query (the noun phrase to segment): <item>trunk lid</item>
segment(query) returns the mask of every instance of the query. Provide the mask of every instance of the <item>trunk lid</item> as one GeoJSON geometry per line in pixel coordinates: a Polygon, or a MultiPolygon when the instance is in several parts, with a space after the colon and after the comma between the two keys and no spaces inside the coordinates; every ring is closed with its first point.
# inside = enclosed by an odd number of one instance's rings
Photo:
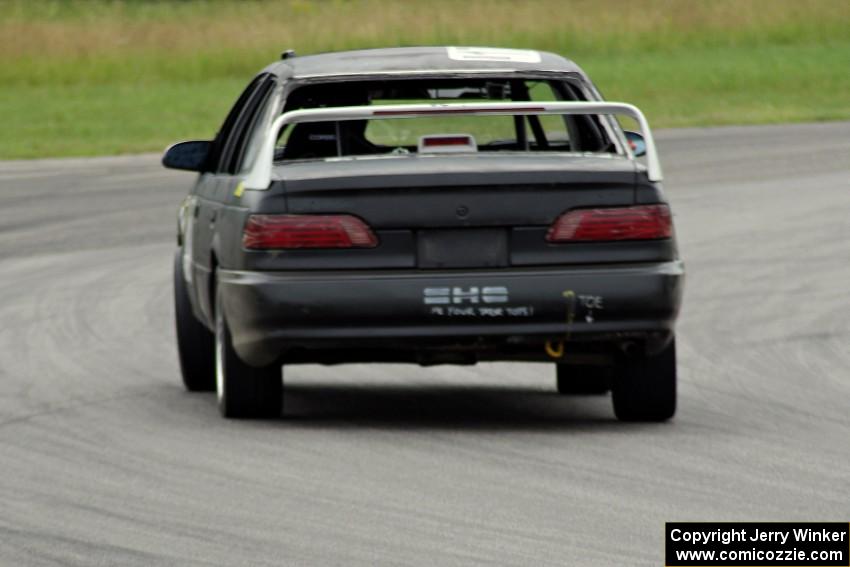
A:
{"type": "Polygon", "coordinates": [[[403,268],[446,269],[643,261],[669,255],[666,244],[625,242],[554,245],[545,241],[546,231],[559,215],[572,208],[626,206],[635,204],[637,174],[634,162],[620,156],[593,154],[505,154],[446,156],[392,156],[289,163],[276,166],[274,184],[256,212],[298,214],[350,214],[362,218],[374,231],[381,243],[374,249],[346,250],[290,250],[264,256],[257,266],[266,269],[403,268]]]}
{"type": "Polygon", "coordinates": [[[527,226],[548,225],[565,210],[578,207],[628,205],[634,202],[635,176],[634,163],[618,156],[506,154],[502,155],[381,157],[338,161],[290,163],[276,169],[287,212],[295,214],[328,213],[347,213],[359,216],[375,229],[414,229],[527,226]]]}

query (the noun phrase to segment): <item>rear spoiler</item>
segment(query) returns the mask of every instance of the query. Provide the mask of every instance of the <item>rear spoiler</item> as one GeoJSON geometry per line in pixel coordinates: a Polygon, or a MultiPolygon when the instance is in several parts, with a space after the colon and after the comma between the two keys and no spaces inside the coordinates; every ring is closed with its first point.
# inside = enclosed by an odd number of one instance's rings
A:
{"type": "MultiPolygon", "coordinates": [[[[650,181],[662,181],[662,173],[656,147],[646,118],[638,108],[630,104],[617,102],[559,102],[460,103],[456,104],[419,104],[337,107],[297,110],[284,113],[273,121],[262,144],[255,161],[244,180],[244,188],[249,189],[268,189],[271,179],[275,144],[282,127],[291,124],[313,122],[410,118],[441,115],[564,115],[568,114],[591,115],[626,115],[637,121],[646,144],[647,175],[650,181]]],[[[628,155],[632,157],[631,150],[627,149],[628,155]]]]}

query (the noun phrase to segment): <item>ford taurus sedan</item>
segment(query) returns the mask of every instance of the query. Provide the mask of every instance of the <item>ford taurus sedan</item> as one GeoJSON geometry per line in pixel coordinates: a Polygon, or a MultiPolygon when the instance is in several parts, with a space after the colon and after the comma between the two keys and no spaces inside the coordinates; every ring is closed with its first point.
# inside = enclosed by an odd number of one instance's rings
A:
{"type": "Polygon", "coordinates": [[[473,364],[483,361],[524,361],[554,365],[558,392],[564,395],[611,393],[615,415],[622,420],[665,421],[674,415],[676,402],[676,354],[674,326],[681,303],[684,269],[678,254],[657,151],[645,116],[631,104],[604,101],[586,74],[573,61],[545,52],[494,48],[432,47],[379,49],[301,56],[288,52],[257,75],[239,97],[213,140],[182,142],[168,148],[163,165],[199,173],[179,211],[174,273],[178,345],[184,383],[192,391],[216,390],[221,413],[227,417],[279,417],[284,397],[282,372],[288,365],[357,363],[473,364]],[[620,127],[623,117],[638,125],[633,133],[620,127]]]}

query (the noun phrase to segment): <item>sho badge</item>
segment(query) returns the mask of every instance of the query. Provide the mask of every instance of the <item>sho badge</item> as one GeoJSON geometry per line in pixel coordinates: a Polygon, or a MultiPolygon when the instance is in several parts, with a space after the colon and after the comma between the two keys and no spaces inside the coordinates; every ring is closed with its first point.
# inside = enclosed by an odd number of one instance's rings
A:
{"type": "Polygon", "coordinates": [[[455,287],[432,287],[424,288],[423,293],[423,301],[425,305],[442,305],[477,304],[482,303],[486,304],[507,303],[509,300],[509,295],[508,288],[503,286],[490,286],[480,287],[474,286],[469,288],[455,287]]]}

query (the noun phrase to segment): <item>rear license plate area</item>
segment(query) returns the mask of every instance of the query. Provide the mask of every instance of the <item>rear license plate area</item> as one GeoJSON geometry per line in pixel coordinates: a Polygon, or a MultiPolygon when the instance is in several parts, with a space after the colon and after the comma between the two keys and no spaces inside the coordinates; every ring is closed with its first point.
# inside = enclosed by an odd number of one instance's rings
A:
{"type": "Polygon", "coordinates": [[[508,265],[508,230],[501,228],[470,228],[466,229],[437,229],[421,230],[417,232],[417,267],[425,269],[446,268],[473,268],[504,267],[508,265]]]}

